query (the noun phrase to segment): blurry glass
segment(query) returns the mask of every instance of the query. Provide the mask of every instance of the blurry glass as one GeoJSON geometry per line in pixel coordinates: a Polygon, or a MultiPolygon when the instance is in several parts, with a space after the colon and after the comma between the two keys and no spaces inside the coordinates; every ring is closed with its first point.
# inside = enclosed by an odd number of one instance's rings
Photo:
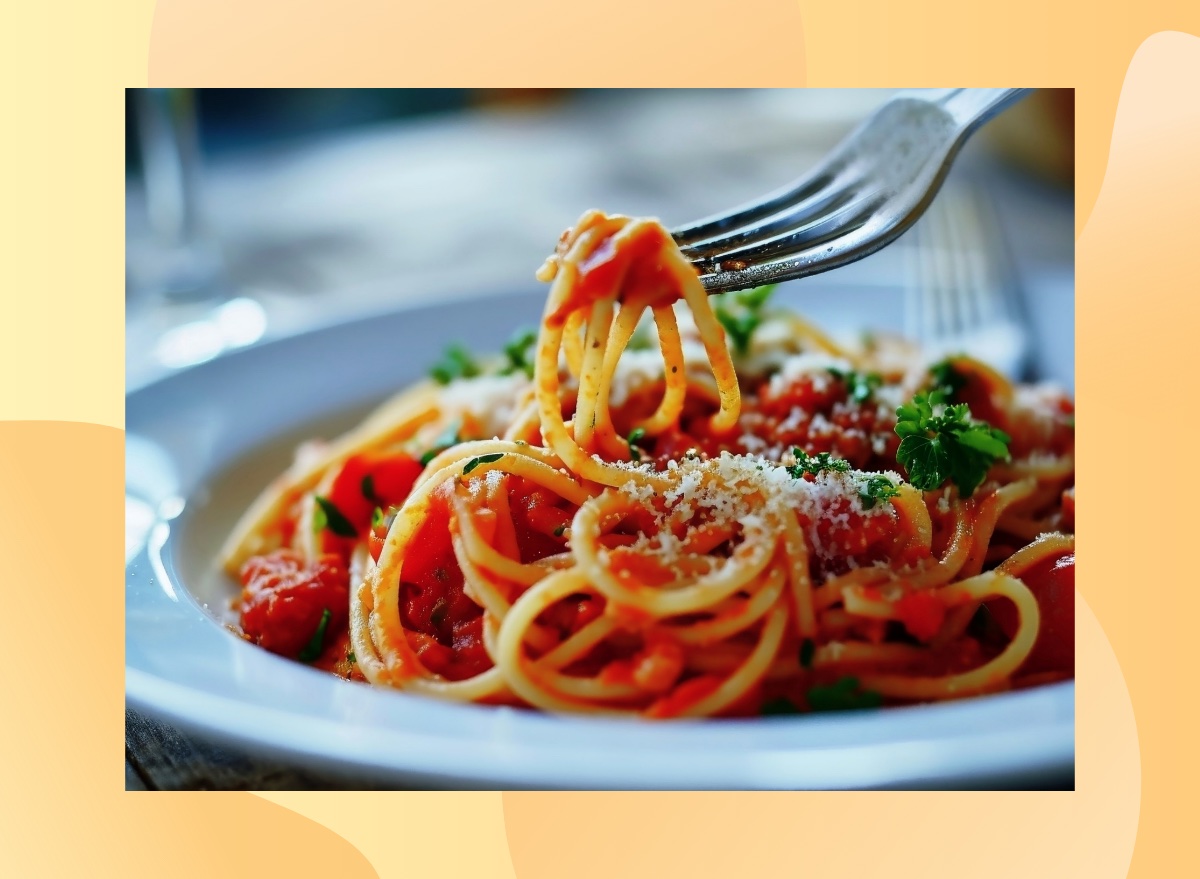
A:
{"type": "Polygon", "coordinates": [[[147,228],[147,239],[127,243],[127,277],[133,297],[203,300],[218,298],[222,263],[220,251],[205,222],[201,192],[201,165],[197,132],[194,91],[187,89],[138,89],[134,95],[136,130],[141,153],[147,228]]]}

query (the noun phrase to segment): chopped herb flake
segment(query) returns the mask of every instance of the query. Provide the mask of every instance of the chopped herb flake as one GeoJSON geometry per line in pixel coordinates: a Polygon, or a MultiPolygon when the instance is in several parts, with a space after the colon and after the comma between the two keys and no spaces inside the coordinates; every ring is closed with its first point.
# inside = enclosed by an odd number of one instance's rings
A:
{"type": "Polygon", "coordinates": [[[829,372],[846,386],[848,399],[858,403],[863,403],[869,400],[874,391],[882,385],[882,376],[877,373],[861,373],[854,371],[846,371],[830,368],[829,372]]]}
{"type": "Polygon", "coordinates": [[[641,460],[641,452],[637,444],[645,437],[646,433],[644,428],[639,427],[633,429],[629,434],[627,438],[627,442],[632,460],[636,462],[641,460]]]}
{"type": "Polygon", "coordinates": [[[779,697],[766,702],[761,706],[760,713],[763,716],[785,716],[799,713],[798,709],[794,703],[784,697],[779,697]]]}
{"type": "Polygon", "coordinates": [[[800,479],[807,473],[815,476],[827,471],[838,472],[847,472],[852,468],[847,460],[833,458],[829,452],[823,452],[811,456],[803,450],[797,447],[792,452],[797,463],[786,468],[788,472],[793,478],[800,479]]]}
{"type": "Polygon", "coordinates": [[[297,656],[299,660],[308,663],[315,661],[320,655],[322,651],[326,632],[331,616],[331,611],[325,607],[313,636],[297,656]]]}
{"type": "Polygon", "coordinates": [[[480,375],[481,371],[478,365],[466,349],[459,345],[452,345],[445,350],[441,359],[430,368],[430,374],[433,379],[440,384],[446,385],[457,379],[474,377],[480,375]]]}
{"type": "Polygon", "coordinates": [[[942,391],[946,400],[952,402],[956,394],[967,384],[967,378],[959,371],[955,367],[950,359],[945,359],[931,366],[929,371],[934,383],[934,388],[942,391]]]}
{"type": "Polygon", "coordinates": [[[358,536],[357,529],[346,517],[330,500],[315,494],[314,499],[319,508],[315,517],[315,530],[328,530],[339,537],[353,538],[358,536]]]}
{"type": "Polygon", "coordinates": [[[815,654],[816,646],[813,638],[804,638],[800,645],[799,658],[800,665],[804,668],[811,668],[815,654]]]}
{"type": "Polygon", "coordinates": [[[420,459],[421,466],[426,466],[440,453],[464,441],[460,435],[461,422],[453,422],[447,426],[443,432],[433,442],[433,446],[422,455],[420,459]]]}
{"type": "Polygon", "coordinates": [[[376,495],[374,486],[373,475],[368,474],[362,478],[360,485],[361,492],[366,500],[378,505],[383,503],[376,495]]]}
{"type": "Polygon", "coordinates": [[[504,347],[504,353],[508,362],[500,373],[506,375],[521,371],[531,378],[534,374],[534,361],[530,356],[537,339],[537,333],[535,329],[524,328],[516,333],[504,347]]]}
{"type": "Polygon", "coordinates": [[[832,711],[876,708],[882,706],[882,695],[877,692],[860,690],[858,678],[847,676],[828,686],[816,686],[809,689],[807,696],[809,707],[814,711],[832,711]]]}
{"type": "Polygon", "coordinates": [[[876,474],[869,477],[866,482],[860,489],[859,496],[861,504],[864,510],[871,510],[881,501],[887,502],[899,494],[899,488],[886,476],[882,474],[876,474]]]}
{"type": "Polygon", "coordinates": [[[480,465],[492,463],[503,457],[505,453],[494,453],[476,457],[467,462],[463,469],[462,474],[466,475],[470,473],[480,465]]]}
{"type": "Polygon", "coordinates": [[[775,289],[776,285],[765,285],[749,290],[722,295],[715,309],[716,316],[729,337],[735,352],[740,355],[748,354],[752,336],[763,320],[763,308],[775,289]]]}

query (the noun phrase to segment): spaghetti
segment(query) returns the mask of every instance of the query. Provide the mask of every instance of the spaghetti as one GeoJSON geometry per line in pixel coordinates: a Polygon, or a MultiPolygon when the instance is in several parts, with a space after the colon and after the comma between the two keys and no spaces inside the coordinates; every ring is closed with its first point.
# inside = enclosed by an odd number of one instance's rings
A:
{"type": "Polygon", "coordinates": [[[537,277],[552,284],[531,361],[518,346],[506,369],[485,374],[460,350],[434,381],[400,394],[341,440],[307,448],[245,515],[223,552],[222,564],[244,584],[238,604],[243,635],[268,649],[371,684],[462,701],[522,705],[548,711],[690,717],[865,707],[981,694],[1073,676],[1074,428],[1072,403],[1048,388],[1016,386],[965,355],[930,366],[899,341],[879,340],[847,350],[793,316],[766,316],[764,290],[715,307],[690,266],[658,223],[590,212],[566,233],[537,277]]]}

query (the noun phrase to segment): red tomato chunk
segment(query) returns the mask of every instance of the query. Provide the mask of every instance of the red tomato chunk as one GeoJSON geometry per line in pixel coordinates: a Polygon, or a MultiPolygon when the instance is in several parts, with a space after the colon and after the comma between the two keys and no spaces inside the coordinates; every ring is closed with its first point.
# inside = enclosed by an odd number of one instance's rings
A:
{"type": "Polygon", "coordinates": [[[242,630],[251,641],[270,651],[291,658],[297,658],[315,636],[326,609],[331,614],[322,639],[328,645],[348,626],[348,573],[336,555],[326,555],[309,565],[294,551],[283,549],[264,556],[252,557],[243,567],[241,577],[244,588],[239,603],[242,630]]]}

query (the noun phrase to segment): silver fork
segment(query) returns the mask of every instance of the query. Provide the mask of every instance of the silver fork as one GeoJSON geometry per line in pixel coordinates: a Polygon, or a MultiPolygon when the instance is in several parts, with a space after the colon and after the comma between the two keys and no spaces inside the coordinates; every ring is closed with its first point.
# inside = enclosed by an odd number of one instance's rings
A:
{"type": "Polygon", "coordinates": [[[996,218],[981,188],[950,185],[915,227],[913,246],[907,248],[908,266],[905,303],[905,336],[917,341],[930,360],[967,351],[1013,379],[1021,378],[1028,364],[1030,342],[1013,273],[996,218]]]}
{"type": "Polygon", "coordinates": [[[815,274],[858,260],[898,238],[926,210],[963,143],[980,125],[1027,94],[1032,89],[933,89],[905,91],[895,95],[835,148],[814,171],[789,186],[754,203],[671,231],[686,257],[697,266],[706,289],[712,294],[815,274]]]}

